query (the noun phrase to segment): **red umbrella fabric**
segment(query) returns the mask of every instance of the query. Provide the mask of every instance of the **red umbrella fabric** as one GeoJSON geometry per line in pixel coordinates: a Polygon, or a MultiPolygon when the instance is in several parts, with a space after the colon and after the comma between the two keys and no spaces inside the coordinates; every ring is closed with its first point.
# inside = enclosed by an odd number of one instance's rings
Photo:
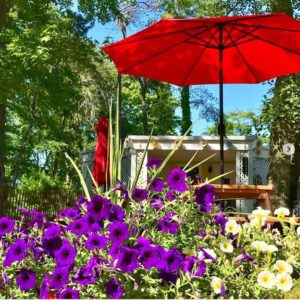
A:
{"type": "Polygon", "coordinates": [[[108,140],[108,122],[106,118],[102,116],[99,120],[95,128],[95,132],[96,131],[98,136],[95,151],[94,157],[93,176],[98,185],[100,185],[104,184],[109,181],[110,176],[109,173],[109,161],[108,157],[109,153],[108,140]]]}
{"type": "Polygon", "coordinates": [[[239,16],[195,19],[164,19],[137,33],[116,43],[103,47],[104,51],[112,58],[119,72],[163,81],[182,86],[187,85],[220,83],[220,122],[219,126],[220,144],[221,173],[224,173],[224,143],[225,129],[223,113],[223,83],[258,83],[276,77],[293,73],[300,71],[300,22],[284,14],[268,14],[264,15],[239,16]]]}
{"type": "Polygon", "coordinates": [[[164,19],[145,29],[123,40],[102,48],[113,60],[119,72],[163,81],[182,86],[187,85],[219,83],[219,52],[223,47],[223,83],[258,83],[276,77],[296,72],[300,70],[300,22],[284,14],[272,14],[268,15],[261,15],[192,19],[164,19]]]}

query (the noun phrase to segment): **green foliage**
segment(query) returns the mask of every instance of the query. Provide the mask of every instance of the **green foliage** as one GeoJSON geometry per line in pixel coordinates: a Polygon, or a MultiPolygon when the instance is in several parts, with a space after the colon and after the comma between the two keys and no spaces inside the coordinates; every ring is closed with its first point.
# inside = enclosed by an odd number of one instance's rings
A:
{"type": "MultiPolygon", "coordinates": [[[[262,130],[262,126],[258,115],[251,111],[244,111],[246,112],[238,111],[233,111],[225,114],[225,118],[226,134],[229,135],[233,135],[237,136],[242,135],[259,135],[262,130]]],[[[217,135],[217,128],[218,124],[217,123],[212,126],[207,128],[205,134],[212,135],[217,135]]]]}
{"type": "MultiPolygon", "coordinates": [[[[170,85],[160,82],[151,81],[146,93],[148,117],[148,122],[149,128],[154,128],[153,135],[174,134],[177,125],[179,121],[175,114],[175,110],[178,105],[178,100],[173,96],[170,85]]],[[[127,76],[123,76],[122,97],[122,136],[126,136],[128,134],[143,134],[143,114],[141,108],[140,84],[134,78],[127,76]]]]}

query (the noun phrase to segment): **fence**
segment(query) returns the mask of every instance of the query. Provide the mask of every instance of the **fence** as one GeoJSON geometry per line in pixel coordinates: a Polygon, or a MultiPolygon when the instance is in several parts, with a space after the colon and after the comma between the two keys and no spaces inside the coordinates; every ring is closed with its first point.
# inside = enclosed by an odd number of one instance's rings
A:
{"type": "Polygon", "coordinates": [[[18,190],[14,188],[6,186],[0,186],[0,216],[7,216],[13,218],[17,218],[21,215],[17,208],[34,209],[45,213],[47,217],[52,218],[62,209],[69,206],[73,206],[76,200],[77,195],[73,192],[68,192],[56,190],[30,191],[24,191],[18,190]]]}

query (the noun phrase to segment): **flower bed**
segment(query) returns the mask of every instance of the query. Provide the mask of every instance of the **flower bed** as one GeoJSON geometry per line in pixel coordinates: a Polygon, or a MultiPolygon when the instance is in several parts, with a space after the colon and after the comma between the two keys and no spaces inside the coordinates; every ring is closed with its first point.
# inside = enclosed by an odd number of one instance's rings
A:
{"type": "MultiPolygon", "coordinates": [[[[159,179],[149,183],[148,189],[137,188],[130,192],[120,183],[110,192],[94,196],[90,201],[80,196],[73,208],[66,208],[57,215],[54,221],[47,221],[43,213],[21,209],[23,216],[19,222],[4,217],[0,218],[0,262],[1,266],[0,293],[3,298],[58,298],[62,299],[81,298],[215,298],[219,297],[250,298],[281,298],[293,288],[294,278],[299,278],[300,266],[300,228],[291,217],[288,222],[284,217],[290,213],[282,208],[276,211],[282,226],[281,232],[264,223],[269,212],[258,208],[249,218],[251,222],[241,225],[232,220],[228,220],[213,201],[214,190],[212,186],[205,185],[194,190],[187,184],[186,174],[178,168],[170,172],[166,182],[159,179]]],[[[151,173],[158,164],[147,163],[151,173]]]]}

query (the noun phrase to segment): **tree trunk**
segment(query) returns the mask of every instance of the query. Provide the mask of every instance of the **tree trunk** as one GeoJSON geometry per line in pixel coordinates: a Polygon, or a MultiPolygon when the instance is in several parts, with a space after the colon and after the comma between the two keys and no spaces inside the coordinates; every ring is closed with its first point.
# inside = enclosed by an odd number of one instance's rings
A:
{"type": "MultiPolygon", "coordinates": [[[[190,99],[190,90],[189,86],[183,86],[181,90],[181,103],[182,115],[181,130],[181,134],[184,134],[192,124],[191,119],[190,99]]],[[[188,135],[191,135],[191,131],[190,131],[188,135]]]]}
{"type": "MultiPolygon", "coordinates": [[[[4,185],[5,179],[5,163],[6,141],[6,98],[4,94],[2,94],[3,99],[0,99],[0,186],[4,185]]],[[[5,20],[7,12],[7,7],[6,2],[5,0],[1,0],[0,3],[0,32],[1,34],[3,30],[5,25],[5,20]]],[[[1,50],[5,51],[5,44],[1,43],[3,49],[1,50]]]]}
{"type": "MultiPolygon", "coordinates": [[[[299,146],[300,138],[299,133],[295,133],[295,125],[286,118],[278,116],[277,115],[273,121],[271,132],[270,157],[270,177],[274,186],[275,190],[272,201],[275,206],[282,205],[288,206],[291,210],[295,207],[299,187],[300,165],[300,151],[299,146]],[[282,153],[282,148],[285,143],[291,143],[295,144],[296,151],[292,162],[290,157],[282,153]]],[[[285,13],[293,17],[293,10],[291,0],[271,0],[271,8],[273,13],[285,12],[285,13]]],[[[274,90],[274,96],[272,101],[280,101],[280,105],[284,106],[288,96],[282,96],[281,93],[282,88],[287,84],[287,77],[283,77],[276,79],[274,90]]]]}
{"type": "Polygon", "coordinates": [[[142,117],[143,129],[143,133],[144,135],[148,135],[149,134],[148,125],[148,120],[147,105],[146,94],[147,90],[147,86],[146,79],[138,78],[138,80],[140,84],[140,93],[141,101],[142,117]]]}

